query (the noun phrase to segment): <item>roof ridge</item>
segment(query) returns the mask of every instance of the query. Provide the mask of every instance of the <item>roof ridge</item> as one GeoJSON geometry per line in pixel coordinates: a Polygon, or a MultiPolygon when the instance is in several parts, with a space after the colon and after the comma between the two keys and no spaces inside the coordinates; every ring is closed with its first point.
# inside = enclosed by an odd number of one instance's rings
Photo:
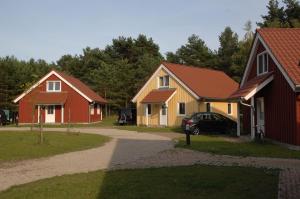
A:
{"type": "Polygon", "coordinates": [[[199,70],[211,70],[209,71],[224,73],[226,75],[227,75],[224,71],[216,69],[205,67],[200,66],[188,65],[175,63],[163,61],[161,64],[169,64],[178,65],[182,67],[193,68],[199,70]]]}

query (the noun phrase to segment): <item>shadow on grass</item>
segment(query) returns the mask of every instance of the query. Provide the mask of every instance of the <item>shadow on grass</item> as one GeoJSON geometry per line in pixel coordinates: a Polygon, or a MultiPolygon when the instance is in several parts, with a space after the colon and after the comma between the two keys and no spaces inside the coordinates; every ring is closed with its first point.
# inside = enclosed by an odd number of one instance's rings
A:
{"type": "MultiPolygon", "coordinates": [[[[111,171],[105,173],[97,196],[98,199],[113,198],[150,198],[169,198],[176,199],[187,198],[191,199],[206,198],[229,198],[233,199],[238,198],[255,198],[259,199],[276,198],[277,194],[278,172],[273,170],[267,170],[252,168],[233,167],[203,166],[188,166],[140,169],[130,169],[111,171]]],[[[123,152],[130,147],[132,151],[137,151],[141,154],[145,154],[145,143],[152,145],[157,151],[165,141],[149,141],[141,140],[133,142],[130,140],[121,140],[115,147],[110,164],[112,168],[117,165],[120,158],[126,159],[129,153],[123,152]]]]}
{"type": "MultiPolygon", "coordinates": [[[[255,198],[260,199],[276,198],[277,192],[278,174],[276,171],[251,168],[210,166],[199,166],[188,166],[164,168],[132,169],[105,171],[99,171],[72,175],[68,175],[42,180],[12,188],[0,194],[0,198],[29,198],[33,199],[46,198],[51,198],[64,199],[68,198],[77,199],[81,198],[102,199],[116,199],[120,198],[125,199],[134,198],[138,199],[143,198],[147,199],[158,198],[165,199],[170,198],[175,199],[188,198],[192,199],[205,198],[229,198],[233,199],[238,198],[255,198]]],[[[159,152],[170,148],[170,142],[167,140],[145,140],[138,137],[134,139],[118,139],[113,150],[106,153],[111,153],[110,157],[107,161],[107,169],[121,168],[129,162],[134,166],[134,162],[140,158],[147,157],[155,155],[159,152]]],[[[103,153],[92,159],[98,158],[103,161],[103,153]]],[[[80,164],[80,161],[68,165],[80,164]]],[[[83,157],[81,157],[86,161],[92,161],[83,157]]]]}

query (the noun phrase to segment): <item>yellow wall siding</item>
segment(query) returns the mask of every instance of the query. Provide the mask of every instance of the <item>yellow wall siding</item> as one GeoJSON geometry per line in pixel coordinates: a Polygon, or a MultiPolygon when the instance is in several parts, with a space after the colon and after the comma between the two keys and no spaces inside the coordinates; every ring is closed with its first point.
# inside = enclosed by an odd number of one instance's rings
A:
{"type": "MultiPolygon", "coordinates": [[[[228,112],[228,102],[209,102],[211,105],[211,112],[214,112],[219,113],[235,121],[237,121],[237,103],[231,103],[232,109],[232,114],[229,115],[228,112]]],[[[199,111],[202,112],[206,112],[206,102],[200,102],[199,111]]]]}
{"type": "MultiPolygon", "coordinates": [[[[170,75],[169,82],[169,88],[176,88],[176,92],[175,94],[168,103],[168,126],[179,126],[184,116],[178,116],[178,103],[183,101],[186,105],[186,115],[191,115],[196,112],[206,112],[206,107],[205,102],[200,102],[194,97],[181,85],[174,79],[170,75]]],[[[147,120],[145,108],[145,104],[140,103],[148,93],[149,93],[154,89],[158,89],[158,77],[168,75],[162,68],[158,73],[155,78],[152,79],[146,87],[145,87],[137,98],[137,125],[147,125],[147,120]]],[[[227,102],[211,102],[212,111],[219,113],[236,121],[237,111],[237,104],[235,103],[232,104],[232,115],[227,115],[227,102]]],[[[148,117],[148,126],[158,126],[160,123],[160,112],[161,104],[152,104],[152,113],[148,117]]]]}
{"type": "MultiPolygon", "coordinates": [[[[196,99],[188,92],[174,79],[170,75],[169,82],[169,88],[176,88],[176,93],[168,103],[168,126],[176,126],[180,125],[182,120],[183,116],[178,116],[177,111],[178,102],[186,102],[186,114],[190,115],[198,110],[198,103],[196,99]]],[[[163,69],[158,72],[157,77],[153,78],[137,98],[137,125],[146,125],[145,104],[140,103],[146,95],[154,89],[158,89],[158,77],[168,75],[163,69]]],[[[159,125],[159,119],[160,109],[161,105],[157,104],[152,104],[152,114],[148,116],[149,126],[155,126],[159,125]]]]}

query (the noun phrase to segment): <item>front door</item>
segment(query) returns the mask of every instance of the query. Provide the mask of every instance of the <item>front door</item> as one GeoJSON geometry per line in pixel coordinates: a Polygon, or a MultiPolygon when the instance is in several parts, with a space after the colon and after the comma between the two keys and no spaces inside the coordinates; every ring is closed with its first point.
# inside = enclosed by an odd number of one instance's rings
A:
{"type": "Polygon", "coordinates": [[[55,106],[53,105],[48,105],[47,107],[46,105],[45,116],[45,123],[55,123],[55,106]]]}
{"type": "Polygon", "coordinates": [[[167,107],[164,105],[163,104],[160,108],[160,125],[165,126],[167,126],[167,107]]]}
{"type": "Polygon", "coordinates": [[[264,98],[260,97],[262,98],[257,98],[256,102],[257,108],[257,130],[259,133],[262,129],[263,132],[265,132],[265,119],[264,102],[264,98]]]}

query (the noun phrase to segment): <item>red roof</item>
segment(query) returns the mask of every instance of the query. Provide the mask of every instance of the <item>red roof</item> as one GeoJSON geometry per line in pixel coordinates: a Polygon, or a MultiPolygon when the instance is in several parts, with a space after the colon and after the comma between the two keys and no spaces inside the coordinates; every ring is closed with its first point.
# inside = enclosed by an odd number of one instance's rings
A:
{"type": "Polygon", "coordinates": [[[296,85],[300,84],[300,68],[299,64],[300,60],[300,28],[265,28],[259,29],[257,31],[271,51],[272,53],[280,64],[283,67],[287,74],[296,85]]]}
{"type": "Polygon", "coordinates": [[[78,79],[72,76],[66,74],[62,72],[54,71],[57,73],[66,80],[80,91],[89,98],[94,101],[102,103],[107,103],[107,101],[100,96],[91,89],[86,85],[83,83],[78,79]]]}
{"type": "Polygon", "coordinates": [[[39,92],[34,100],[35,104],[65,104],[65,103],[67,99],[67,92],[39,92]]]}
{"type": "Polygon", "coordinates": [[[252,90],[256,88],[266,80],[274,73],[270,72],[265,74],[257,76],[244,84],[242,87],[232,94],[229,98],[233,99],[234,98],[239,98],[247,96],[252,90]]]}
{"type": "Polygon", "coordinates": [[[176,76],[180,80],[191,90],[200,97],[206,98],[221,99],[225,99],[229,97],[232,93],[238,89],[239,84],[236,82],[223,72],[221,71],[210,69],[183,65],[170,63],[166,62],[161,63],[176,76]]]}
{"type": "Polygon", "coordinates": [[[172,95],[176,90],[177,89],[155,89],[157,90],[153,90],[140,102],[143,103],[162,103],[167,101],[172,95]]]}

